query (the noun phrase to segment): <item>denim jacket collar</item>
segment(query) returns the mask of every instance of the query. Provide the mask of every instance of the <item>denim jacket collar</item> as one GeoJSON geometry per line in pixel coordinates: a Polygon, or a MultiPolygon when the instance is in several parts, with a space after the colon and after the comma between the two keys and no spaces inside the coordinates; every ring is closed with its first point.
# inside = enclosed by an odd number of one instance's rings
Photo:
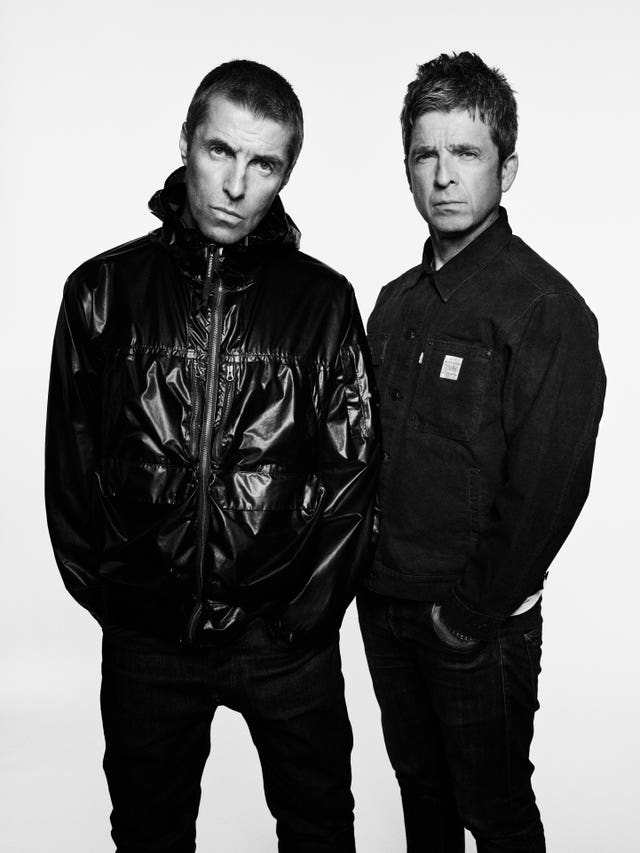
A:
{"type": "Polygon", "coordinates": [[[493,223],[467,246],[450,260],[438,271],[432,270],[433,250],[431,238],[425,243],[421,267],[421,273],[430,277],[444,303],[461,287],[467,283],[501,251],[511,236],[512,232],[508,222],[506,210],[500,206],[498,217],[493,223]]]}

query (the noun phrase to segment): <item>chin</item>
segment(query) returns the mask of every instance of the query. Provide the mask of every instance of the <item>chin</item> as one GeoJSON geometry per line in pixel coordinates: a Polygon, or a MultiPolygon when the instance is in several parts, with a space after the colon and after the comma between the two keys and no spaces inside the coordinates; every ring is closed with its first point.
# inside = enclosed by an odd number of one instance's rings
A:
{"type": "Polygon", "coordinates": [[[230,245],[243,239],[244,235],[240,235],[225,233],[220,233],[217,232],[207,235],[211,241],[219,245],[230,245]]]}
{"type": "Polygon", "coordinates": [[[463,217],[434,217],[430,223],[439,233],[446,234],[452,234],[466,232],[473,228],[474,223],[463,217]]]}
{"type": "Polygon", "coordinates": [[[209,240],[220,245],[230,245],[243,239],[247,234],[244,230],[238,230],[216,227],[206,229],[200,228],[202,234],[209,240]]]}

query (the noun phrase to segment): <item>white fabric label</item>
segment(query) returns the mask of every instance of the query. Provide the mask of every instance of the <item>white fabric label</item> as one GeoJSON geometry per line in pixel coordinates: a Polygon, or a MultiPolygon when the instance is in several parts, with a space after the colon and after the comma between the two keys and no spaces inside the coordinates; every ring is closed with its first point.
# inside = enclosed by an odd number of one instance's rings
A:
{"type": "Polygon", "coordinates": [[[445,355],[440,373],[440,378],[457,381],[463,360],[463,358],[450,355],[445,355]]]}

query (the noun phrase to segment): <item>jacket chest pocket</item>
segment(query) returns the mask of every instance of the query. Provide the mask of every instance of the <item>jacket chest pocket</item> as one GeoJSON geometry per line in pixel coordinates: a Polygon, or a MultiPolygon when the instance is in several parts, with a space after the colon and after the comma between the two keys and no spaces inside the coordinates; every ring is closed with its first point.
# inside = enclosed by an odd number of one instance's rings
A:
{"type": "Polygon", "coordinates": [[[463,441],[471,441],[478,431],[490,374],[491,364],[494,353],[490,348],[451,341],[435,340],[427,340],[419,370],[411,416],[411,423],[417,430],[463,441]]]}
{"type": "Polygon", "coordinates": [[[367,336],[367,341],[370,349],[373,367],[379,368],[384,360],[389,336],[388,333],[369,333],[367,336]]]}
{"type": "Polygon", "coordinates": [[[389,333],[378,332],[367,334],[367,341],[369,348],[378,388],[382,389],[382,376],[389,337],[389,333]]]}

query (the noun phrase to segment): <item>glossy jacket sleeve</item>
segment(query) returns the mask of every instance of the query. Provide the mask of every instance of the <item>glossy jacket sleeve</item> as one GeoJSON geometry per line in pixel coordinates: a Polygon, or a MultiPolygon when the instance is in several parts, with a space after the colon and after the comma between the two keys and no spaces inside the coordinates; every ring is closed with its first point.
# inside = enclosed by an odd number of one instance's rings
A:
{"type": "Polygon", "coordinates": [[[56,560],[64,582],[71,595],[96,618],[100,620],[100,594],[97,573],[97,555],[94,518],[97,493],[96,485],[99,427],[97,372],[91,352],[89,325],[91,310],[91,296],[72,276],[66,286],[54,336],[47,414],[45,453],[45,498],[49,531],[56,560]]]}
{"type": "Polygon", "coordinates": [[[283,626],[288,633],[314,636],[326,635],[339,627],[371,557],[377,477],[380,457],[380,438],[377,395],[367,342],[353,292],[350,287],[350,307],[347,330],[332,370],[320,450],[320,476],[322,488],[321,515],[313,539],[311,558],[314,562],[314,569],[305,585],[291,602],[284,614],[283,626]]]}
{"type": "Polygon", "coordinates": [[[503,621],[531,594],[542,587],[546,571],[571,530],[588,495],[598,426],[604,405],[605,375],[597,344],[597,321],[581,301],[570,295],[547,295],[540,297],[510,332],[511,352],[503,394],[503,427],[507,444],[507,467],[505,482],[492,506],[489,527],[480,537],[479,546],[453,590],[452,598],[444,604],[442,614],[446,623],[460,633],[484,639],[495,634],[503,621]]]}

